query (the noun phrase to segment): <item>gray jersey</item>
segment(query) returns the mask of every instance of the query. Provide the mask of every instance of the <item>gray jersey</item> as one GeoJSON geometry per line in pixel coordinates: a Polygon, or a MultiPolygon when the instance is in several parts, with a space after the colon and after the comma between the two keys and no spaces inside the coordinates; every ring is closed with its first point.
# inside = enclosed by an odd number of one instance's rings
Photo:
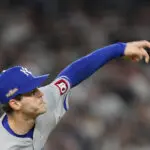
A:
{"type": "Polygon", "coordinates": [[[42,150],[45,144],[50,133],[54,128],[60,119],[65,113],[66,112],[66,108],[68,108],[68,97],[70,89],[70,85],[68,81],[66,79],[60,78],[58,79],[55,80],[55,81],[48,85],[40,88],[40,89],[44,94],[44,100],[46,101],[47,107],[47,112],[44,114],[39,116],[36,120],[35,128],[34,129],[33,140],[30,138],[20,138],[12,135],[3,127],[2,122],[4,115],[0,118],[0,149],[3,150],[42,150]]]}

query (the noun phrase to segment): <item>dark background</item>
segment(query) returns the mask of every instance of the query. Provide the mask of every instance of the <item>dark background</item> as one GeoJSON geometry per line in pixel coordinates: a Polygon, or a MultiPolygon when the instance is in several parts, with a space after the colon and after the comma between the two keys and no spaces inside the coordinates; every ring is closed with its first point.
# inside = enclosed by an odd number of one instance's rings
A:
{"type": "MultiPolygon", "coordinates": [[[[49,83],[50,83],[64,67],[73,61],[103,46],[117,42],[126,42],[136,40],[150,40],[150,2],[146,0],[58,0],[0,0],[0,71],[15,65],[23,65],[32,71],[36,74],[50,73],[49,83]]],[[[146,150],[150,149],[150,76],[150,66],[143,62],[136,64],[125,58],[115,60],[106,65],[94,74],[94,75],[72,90],[72,94],[70,100],[70,109],[50,136],[46,146],[46,150],[136,150],[146,150]]]]}

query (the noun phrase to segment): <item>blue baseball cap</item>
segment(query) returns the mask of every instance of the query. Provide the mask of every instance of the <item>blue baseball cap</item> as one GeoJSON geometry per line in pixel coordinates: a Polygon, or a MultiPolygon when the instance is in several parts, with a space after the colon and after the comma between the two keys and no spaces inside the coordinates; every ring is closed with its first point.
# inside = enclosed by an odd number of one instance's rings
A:
{"type": "Polygon", "coordinates": [[[3,71],[0,75],[0,103],[3,104],[7,103],[16,96],[20,94],[23,94],[31,91],[36,88],[40,87],[44,81],[48,78],[49,74],[44,75],[40,76],[34,76],[30,71],[25,68],[21,66],[15,66],[13,67],[3,71]]]}

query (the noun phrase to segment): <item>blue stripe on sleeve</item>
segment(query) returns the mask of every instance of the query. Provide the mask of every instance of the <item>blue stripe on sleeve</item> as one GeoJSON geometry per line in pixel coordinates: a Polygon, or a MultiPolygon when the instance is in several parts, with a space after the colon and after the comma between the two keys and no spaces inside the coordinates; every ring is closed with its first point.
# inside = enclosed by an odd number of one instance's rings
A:
{"type": "Polygon", "coordinates": [[[65,97],[64,102],[64,108],[67,112],[68,109],[67,104],[67,97],[65,97]]]}
{"type": "Polygon", "coordinates": [[[90,76],[95,72],[101,67],[109,61],[113,59],[124,55],[124,52],[126,45],[125,43],[116,43],[97,50],[91,53],[90,54],[79,59],[68,66],[63,70],[62,70],[58,76],[58,77],[63,76],[64,76],[70,80],[68,80],[70,83],[72,88],[90,76]]]}

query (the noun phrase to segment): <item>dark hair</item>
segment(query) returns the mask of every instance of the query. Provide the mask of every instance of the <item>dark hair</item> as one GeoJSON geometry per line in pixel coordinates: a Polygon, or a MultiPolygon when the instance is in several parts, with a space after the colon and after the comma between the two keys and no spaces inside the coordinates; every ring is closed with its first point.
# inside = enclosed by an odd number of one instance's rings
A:
{"type": "MultiPolygon", "coordinates": [[[[2,111],[8,114],[10,114],[14,111],[13,110],[9,104],[10,103],[5,103],[7,104],[1,104],[1,107],[2,111]]],[[[17,99],[15,100],[20,101],[22,97],[22,95],[18,95],[13,99],[17,99]]]]}
{"type": "MultiPolygon", "coordinates": [[[[21,100],[23,96],[30,96],[35,95],[38,90],[38,88],[33,89],[32,91],[22,94],[17,95],[15,98],[12,99],[17,99],[15,100],[20,101],[21,100]]],[[[9,104],[10,103],[5,103],[7,104],[3,104],[1,105],[2,111],[3,111],[8,114],[10,114],[14,111],[13,110],[9,104]]]]}

